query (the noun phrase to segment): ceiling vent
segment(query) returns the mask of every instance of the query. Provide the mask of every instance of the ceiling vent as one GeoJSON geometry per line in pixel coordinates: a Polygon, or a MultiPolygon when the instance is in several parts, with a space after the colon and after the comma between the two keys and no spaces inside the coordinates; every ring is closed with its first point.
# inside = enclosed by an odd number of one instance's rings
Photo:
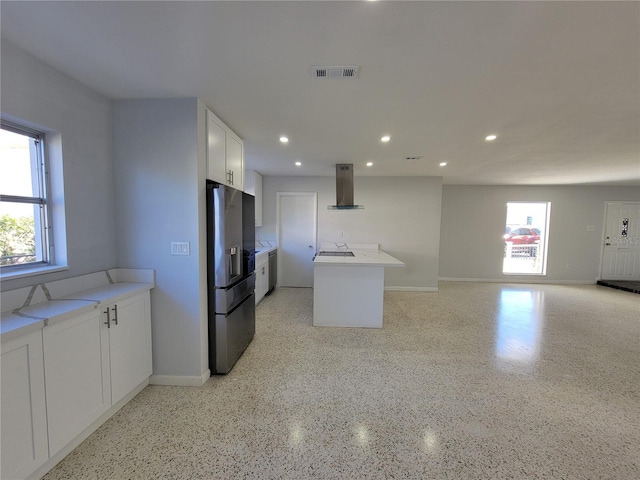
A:
{"type": "Polygon", "coordinates": [[[329,66],[314,65],[312,68],[312,76],[315,78],[354,78],[358,76],[359,70],[359,66],[329,66]]]}
{"type": "Polygon", "coordinates": [[[405,160],[419,160],[423,158],[423,156],[409,156],[405,157],[405,160]]]}

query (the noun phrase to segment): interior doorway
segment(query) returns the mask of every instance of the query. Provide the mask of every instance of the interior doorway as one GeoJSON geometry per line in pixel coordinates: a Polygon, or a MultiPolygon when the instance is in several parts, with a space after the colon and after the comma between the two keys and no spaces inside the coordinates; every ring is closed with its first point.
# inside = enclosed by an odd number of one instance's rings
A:
{"type": "Polygon", "coordinates": [[[601,280],[640,281],[640,202],[606,202],[601,269],[601,280]]]}
{"type": "Polygon", "coordinates": [[[507,202],[506,222],[504,238],[503,274],[546,275],[548,233],[550,202],[507,202]]]}
{"type": "Polygon", "coordinates": [[[276,192],[276,212],[278,259],[278,285],[282,287],[313,287],[313,257],[316,251],[317,225],[317,192],[276,192]]]}

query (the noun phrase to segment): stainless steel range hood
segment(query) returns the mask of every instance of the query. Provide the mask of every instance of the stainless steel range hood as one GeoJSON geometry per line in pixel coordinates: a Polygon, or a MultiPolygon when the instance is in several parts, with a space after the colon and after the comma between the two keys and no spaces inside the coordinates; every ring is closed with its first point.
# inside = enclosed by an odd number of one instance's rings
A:
{"type": "Polygon", "coordinates": [[[364,205],[354,205],[354,175],[353,164],[336,164],[336,205],[327,206],[329,210],[344,210],[363,209],[364,205]]]}

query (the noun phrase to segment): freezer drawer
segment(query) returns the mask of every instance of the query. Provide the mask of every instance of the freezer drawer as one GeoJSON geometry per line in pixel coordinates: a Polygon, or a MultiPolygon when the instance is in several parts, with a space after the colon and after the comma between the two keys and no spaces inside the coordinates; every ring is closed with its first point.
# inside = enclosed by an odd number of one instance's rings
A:
{"type": "MultiPolygon", "coordinates": [[[[210,349],[210,368],[212,373],[225,374],[229,372],[253,339],[255,332],[255,295],[252,293],[249,297],[230,313],[226,315],[218,314],[215,315],[215,338],[210,340],[210,346],[215,344],[215,350],[210,349]]],[[[210,337],[212,332],[210,328],[210,337]]]]}
{"type": "Polygon", "coordinates": [[[245,299],[249,295],[253,293],[255,289],[255,274],[251,273],[247,278],[231,287],[225,288],[215,288],[215,314],[226,314],[231,311],[245,299]]]}

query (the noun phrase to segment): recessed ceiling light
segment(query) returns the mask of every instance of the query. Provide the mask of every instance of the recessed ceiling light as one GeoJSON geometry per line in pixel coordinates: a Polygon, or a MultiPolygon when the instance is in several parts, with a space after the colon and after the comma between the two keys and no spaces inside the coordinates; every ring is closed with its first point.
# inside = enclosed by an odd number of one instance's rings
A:
{"type": "Polygon", "coordinates": [[[382,143],[383,142],[385,142],[385,143],[390,141],[390,136],[386,135],[381,138],[382,143]]]}
{"type": "Polygon", "coordinates": [[[289,140],[288,137],[284,136],[281,136],[279,140],[280,140],[280,142],[284,143],[288,143],[289,140]]]}
{"type": "Polygon", "coordinates": [[[373,162],[368,162],[367,161],[366,166],[369,167],[373,166],[373,162]]]}
{"type": "Polygon", "coordinates": [[[442,167],[447,165],[447,162],[440,162],[439,165],[440,166],[442,167]]]}
{"type": "Polygon", "coordinates": [[[492,134],[485,137],[486,142],[487,141],[492,141],[496,139],[497,137],[496,135],[492,134]]]}
{"type": "Polygon", "coordinates": [[[300,166],[303,164],[299,161],[298,161],[296,162],[295,163],[296,166],[300,166]]]}

